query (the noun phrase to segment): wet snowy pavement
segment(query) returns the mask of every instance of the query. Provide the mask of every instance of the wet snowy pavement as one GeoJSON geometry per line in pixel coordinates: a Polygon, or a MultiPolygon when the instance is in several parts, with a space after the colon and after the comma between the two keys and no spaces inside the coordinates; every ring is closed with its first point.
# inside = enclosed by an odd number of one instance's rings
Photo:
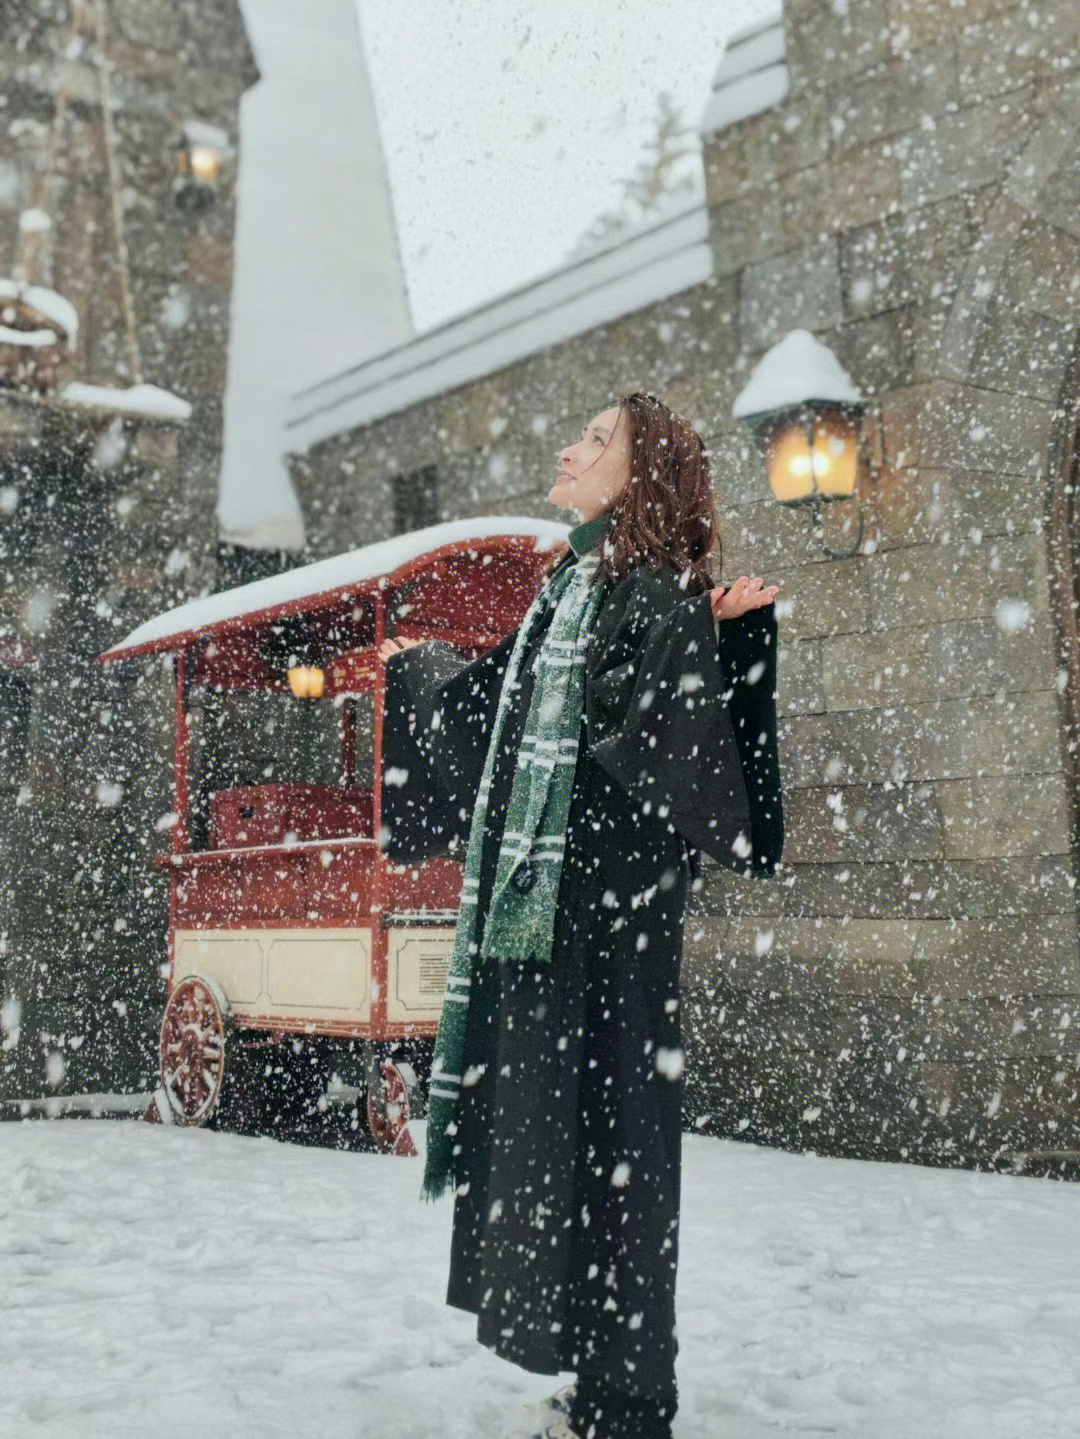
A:
{"type": "MultiPolygon", "coordinates": [[[[0,1435],[164,1439],[197,1431],[251,1439],[501,1439],[514,1406],[539,1399],[566,1381],[524,1374],[476,1345],[474,1318],[444,1305],[451,1207],[418,1202],[421,1162],[282,1145],[277,1142],[118,1121],[57,1120],[0,1124],[0,1435]]],[[[1080,1423],[1080,1186],[1048,1181],[796,1156],[689,1135],[685,1139],[678,1304],[680,1408],[676,1439],[757,1439],[777,1433],[935,1439],[1076,1435],[1080,1423]]]]}

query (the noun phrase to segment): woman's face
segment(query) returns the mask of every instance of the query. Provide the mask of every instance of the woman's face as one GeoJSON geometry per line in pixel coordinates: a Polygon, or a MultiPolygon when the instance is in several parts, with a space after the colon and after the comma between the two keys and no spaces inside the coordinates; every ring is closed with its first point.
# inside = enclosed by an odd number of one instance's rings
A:
{"type": "Polygon", "coordinates": [[[630,471],[629,424],[619,407],[615,406],[596,415],[577,442],[562,449],[559,458],[560,472],[547,497],[549,502],[558,507],[572,510],[584,522],[609,509],[629,481],[630,471]]]}

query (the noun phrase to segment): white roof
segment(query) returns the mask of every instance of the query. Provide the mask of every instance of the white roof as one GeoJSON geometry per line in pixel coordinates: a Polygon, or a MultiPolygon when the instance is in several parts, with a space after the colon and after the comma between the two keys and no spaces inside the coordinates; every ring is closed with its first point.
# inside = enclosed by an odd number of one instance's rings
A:
{"type": "Polygon", "coordinates": [[[419,558],[445,546],[465,540],[507,536],[532,538],[536,551],[549,550],[566,543],[570,528],[563,523],[519,516],[486,516],[438,524],[397,536],[291,570],[216,593],[191,599],[144,622],[104,654],[111,657],[145,647],[165,648],[169,640],[225,622],[391,574],[419,558]]]}
{"type": "Polygon", "coordinates": [[[714,271],[707,209],[702,197],[688,208],[633,233],[565,268],[558,269],[452,320],[292,394],[285,419],[285,443],[291,453],[304,453],[315,445],[504,368],[536,353],[709,280],[714,271]]]}
{"type": "Polygon", "coordinates": [[[57,292],[46,288],[7,278],[0,278],[0,299],[18,299],[35,310],[61,329],[69,341],[73,340],[78,330],[78,314],[73,304],[57,292]]]}
{"type": "Polygon", "coordinates": [[[69,406],[155,420],[182,422],[189,420],[192,413],[192,404],[164,388],[146,382],[122,388],[73,381],[66,384],[58,391],[58,398],[69,406]]]}

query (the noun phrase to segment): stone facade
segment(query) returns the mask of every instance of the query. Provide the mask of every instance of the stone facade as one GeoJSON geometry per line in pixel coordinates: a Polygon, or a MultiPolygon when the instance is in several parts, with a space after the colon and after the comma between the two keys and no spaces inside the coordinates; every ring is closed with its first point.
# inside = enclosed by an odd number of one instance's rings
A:
{"type": "Polygon", "coordinates": [[[705,1130],[839,1153],[953,1163],[989,1163],[1003,1148],[1080,1148],[1075,744],[1078,682],[1070,469],[1080,390],[1080,13],[1070,0],[1031,6],[992,0],[943,5],[904,0],[787,0],[783,39],[791,85],[782,102],[704,137],[713,278],[479,378],[324,439],[292,459],[315,550],[328,554],[390,533],[394,476],[436,465],[441,519],[494,511],[543,514],[559,445],[624,389],[650,387],[695,421],[711,446],[723,524],[725,578],[752,571],[782,582],[779,699],[787,806],[786,874],[776,883],[742,881],[710,865],[688,921],[684,971],[688,1122],[705,1130]],[[866,437],[877,462],[862,486],[867,529],[860,554],[829,559],[797,514],[769,498],[760,460],[730,413],[751,366],[789,328],[811,328],[874,401],[866,437]]]}
{"type": "Polygon", "coordinates": [[[125,328],[122,259],[114,229],[100,84],[96,7],[74,0],[27,0],[6,17],[0,68],[0,274],[57,290],[75,306],[81,323],[70,378],[104,386],[159,385],[191,404],[191,418],[183,425],[78,411],[52,397],[0,389],[0,631],[30,662],[0,671],[0,958],[0,1098],[144,1088],[153,1080],[164,985],[167,885],[148,860],[169,841],[172,674],[160,665],[99,667],[95,657],[144,618],[214,584],[217,571],[215,515],[227,349],[239,100],[258,75],[235,0],[110,0],[105,7],[109,89],[139,369],[125,328]],[[223,129],[234,148],[215,202],[194,216],[178,210],[172,191],[176,137],[191,118],[223,129]],[[31,273],[23,273],[18,217],[34,204],[46,209],[53,223],[31,273]],[[39,189],[57,115],[60,119],[53,185],[43,201],[39,189]]]}

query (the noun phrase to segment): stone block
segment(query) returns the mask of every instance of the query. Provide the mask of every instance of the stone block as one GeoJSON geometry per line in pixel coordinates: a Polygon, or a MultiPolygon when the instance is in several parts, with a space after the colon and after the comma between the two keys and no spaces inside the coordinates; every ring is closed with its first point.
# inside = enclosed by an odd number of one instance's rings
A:
{"type": "Polygon", "coordinates": [[[800,714],[823,711],[826,707],[822,676],[822,641],[818,639],[795,640],[779,639],[777,658],[777,706],[779,714],[800,714]]]}
{"type": "Polygon", "coordinates": [[[848,372],[859,377],[859,385],[865,395],[879,395],[891,386],[914,383],[916,376],[916,306],[906,305],[864,318],[846,326],[846,357],[844,362],[848,372]]]}
{"type": "Polygon", "coordinates": [[[753,915],[774,917],[784,914],[842,917],[846,915],[874,918],[990,920],[1003,915],[1064,914],[1076,919],[1076,877],[1068,856],[1033,855],[975,860],[903,860],[891,862],[844,861],[831,863],[806,862],[793,866],[781,882],[749,881],[708,860],[702,865],[702,887],[689,901],[692,912],[724,917],[753,915]]]}
{"type": "Polygon", "coordinates": [[[989,537],[1039,530],[1044,520],[1041,488],[1025,477],[1005,471],[938,468],[927,465],[897,470],[887,464],[867,476],[862,489],[867,536],[875,540],[877,550],[897,549],[924,544],[963,541],[978,543],[989,537]]]}
{"type": "MultiPolygon", "coordinates": [[[[706,205],[711,209],[732,200],[743,191],[761,183],[761,178],[750,160],[744,141],[742,125],[735,125],[702,137],[702,151],[706,205]]],[[[770,121],[775,125],[775,118],[769,115],[770,121]]]]}
{"type": "Polygon", "coordinates": [[[786,176],[779,183],[782,249],[786,252],[804,247],[812,242],[827,243],[843,227],[848,218],[844,210],[834,204],[831,183],[832,174],[828,159],[820,159],[817,163],[809,165],[786,176]]]}
{"type": "Polygon", "coordinates": [[[776,189],[747,191],[709,207],[709,241],[713,254],[714,273],[722,278],[783,249],[784,243],[780,194],[776,189]]]}
{"type": "Polygon", "coordinates": [[[950,858],[985,858],[1008,855],[1062,855],[1069,852],[1072,826],[1070,785],[1062,774],[1037,774],[1001,775],[943,781],[935,786],[941,817],[944,855],[950,858]]]}
{"type": "MultiPolygon", "coordinates": [[[[750,432],[744,428],[727,428],[709,438],[710,460],[718,509],[731,510],[764,500],[770,494],[763,460],[750,432]]],[[[732,424],[729,404],[725,422],[728,427],[732,424]]],[[[722,539],[726,546],[727,534],[722,521],[722,539]]]]}
{"type": "Polygon", "coordinates": [[[841,560],[805,563],[791,567],[775,566],[770,570],[772,581],[783,581],[783,588],[775,603],[780,634],[783,639],[807,638],[869,629],[870,618],[868,560],[865,556],[858,555],[841,560]]]}
{"type": "Polygon", "coordinates": [[[958,999],[970,996],[1028,993],[1050,996],[1080,996],[1080,959],[1077,955],[1075,918],[1069,914],[1014,918],[997,917],[989,921],[964,919],[928,920],[921,923],[912,967],[920,989],[958,999]]]}
{"type": "MultiPolygon", "coordinates": [[[[853,859],[861,862],[938,859],[942,854],[941,826],[932,785],[846,785],[841,791],[833,787],[792,787],[784,791],[785,835],[783,856],[786,864],[827,863],[853,859]]],[[[785,776],[792,767],[792,755],[781,753],[781,766],[785,776]]]]}
{"type": "Polygon", "coordinates": [[[864,72],[834,94],[834,117],[830,132],[832,149],[837,152],[866,141],[898,134],[921,125],[927,116],[940,117],[947,107],[959,103],[956,58],[956,37],[950,34],[921,49],[916,61],[902,62],[894,59],[864,72]]]}
{"type": "Polygon", "coordinates": [[[1053,405],[1024,395],[938,381],[912,387],[914,400],[923,404],[913,427],[918,461],[933,466],[957,466],[972,469],[1000,469],[1034,478],[1042,474],[1052,433],[1053,405]]]}
{"type": "Polygon", "coordinates": [[[1073,320],[1055,318],[1015,307],[997,298],[990,302],[978,330],[970,376],[976,385],[1035,397],[1050,405],[1056,404],[1076,328],[1073,320]]]}
{"type": "Polygon", "coordinates": [[[715,948],[699,950],[689,978],[699,987],[720,986],[724,988],[791,996],[839,993],[900,995],[915,992],[910,962],[915,952],[919,925],[905,921],[850,918],[827,920],[792,917],[763,920],[749,917],[731,918],[716,939],[715,948]]]}
{"type": "Polygon", "coordinates": [[[990,17],[964,27],[956,36],[959,89],[963,102],[976,102],[1011,91],[1033,80],[1048,76],[1059,76],[1080,64],[1080,12],[1074,4],[1052,3],[1036,8],[1026,4],[1000,9],[990,17]]]}
{"type": "Polygon", "coordinates": [[[1035,312],[1075,326],[1080,324],[1080,237],[1033,217],[1009,255],[998,292],[1000,302],[1035,312]]]}
{"type": "Polygon", "coordinates": [[[1021,629],[1005,631],[992,619],[956,619],[938,624],[824,638],[821,642],[822,674],[827,707],[831,712],[854,708],[922,704],[969,695],[1051,688],[1057,671],[1056,640],[1049,615],[1033,616],[1021,629]]]}
{"type": "Polygon", "coordinates": [[[854,316],[870,315],[904,305],[928,300],[955,283],[958,257],[969,247],[971,234],[965,197],[957,195],[864,225],[847,228],[841,237],[841,266],[847,311],[854,316]]]}
{"type": "Polygon", "coordinates": [[[963,107],[948,115],[948,121],[928,129],[914,128],[894,142],[899,165],[899,199],[904,208],[942,199],[986,182],[989,174],[1003,175],[1028,136],[1034,93],[1032,85],[963,107]]]}
{"type": "Polygon", "coordinates": [[[845,227],[879,222],[901,209],[905,199],[902,186],[902,138],[886,137],[854,146],[830,158],[828,166],[830,199],[835,214],[845,227]]]}
{"type": "Polygon", "coordinates": [[[1072,152],[1056,166],[1040,190],[1037,200],[1038,213],[1048,223],[1057,227],[1076,238],[1080,238],[1080,155],[1074,147],[1072,152]]]}
{"type": "Polygon", "coordinates": [[[893,45],[896,53],[907,53],[917,60],[916,52],[963,32],[966,28],[1007,12],[1016,4],[1018,0],[948,0],[947,4],[934,0],[893,0],[889,17],[893,32],[893,45]]]}
{"type": "Polygon", "coordinates": [[[726,583],[742,573],[762,575],[790,562],[793,556],[803,553],[814,555],[807,512],[778,504],[771,498],[721,511],[721,530],[723,537],[723,574],[726,583]]]}
{"type": "Polygon", "coordinates": [[[813,86],[827,89],[887,60],[891,53],[889,13],[885,0],[859,0],[858,4],[842,7],[831,4],[829,0],[785,0],[784,14],[787,60],[799,88],[813,86]]]}
{"type": "Polygon", "coordinates": [[[915,546],[876,555],[868,573],[873,628],[894,629],[911,623],[914,617],[922,624],[945,623],[960,613],[966,617],[991,616],[1001,620],[1001,602],[1019,602],[1027,611],[1005,613],[1005,624],[1021,623],[1029,616],[1048,612],[1049,598],[1045,537],[1037,534],[915,546]]]}
{"type": "Polygon", "coordinates": [[[922,995],[913,1007],[912,1021],[918,1035],[919,1056],[941,1061],[962,1061],[973,1056],[1007,1058],[1060,1053],[1063,1042],[1076,1043],[1069,1031],[1076,1019],[1077,1002],[1075,998],[1049,999],[1041,994],[964,991],[952,998],[948,987],[928,997],[922,995]]]}
{"type": "Polygon", "coordinates": [[[1030,694],[1017,693],[1004,699],[977,697],[884,709],[857,709],[818,715],[803,715],[784,722],[784,732],[795,755],[787,776],[791,785],[846,784],[858,781],[904,784],[1020,770],[1029,774],[1051,773],[1059,769],[1059,702],[1055,691],[1030,694]]]}
{"type": "Polygon", "coordinates": [[[744,274],[739,326],[745,344],[752,349],[776,343],[789,329],[796,327],[818,330],[838,324],[842,313],[836,239],[815,240],[797,250],[747,264],[744,274]]]}
{"type": "Polygon", "coordinates": [[[741,149],[748,172],[757,186],[772,186],[785,177],[816,164],[826,152],[831,121],[831,108],[824,98],[809,92],[800,96],[797,105],[787,101],[778,111],[774,108],[748,118],[737,126],[741,149]]]}

